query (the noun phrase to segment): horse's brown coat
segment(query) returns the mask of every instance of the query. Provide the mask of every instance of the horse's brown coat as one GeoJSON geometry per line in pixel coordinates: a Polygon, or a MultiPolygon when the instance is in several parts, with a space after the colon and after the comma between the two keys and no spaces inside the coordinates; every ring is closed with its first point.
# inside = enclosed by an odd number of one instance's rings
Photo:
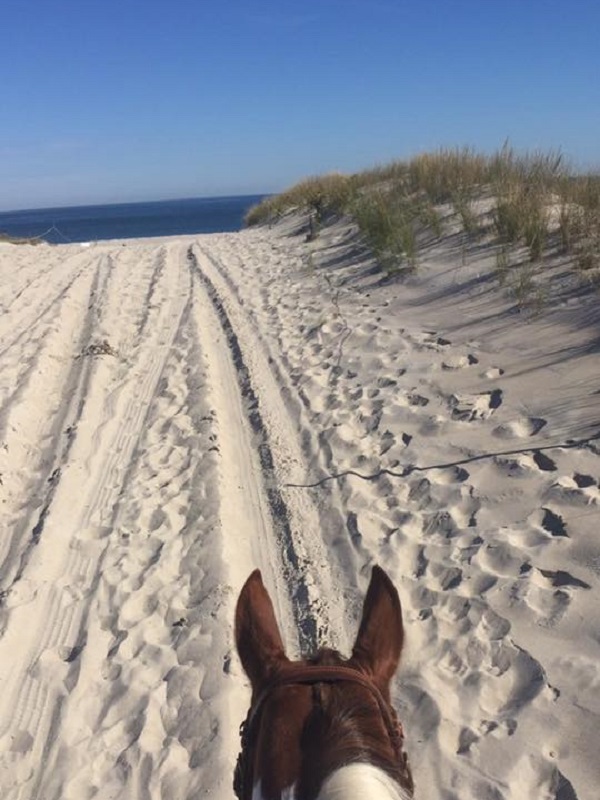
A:
{"type": "MultiPolygon", "coordinates": [[[[315,800],[324,780],[340,766],[365,762],[381,768],[404,788],[412,791],[412,779],[405,760],[398,760],[377,701],[369,689],[354,683],[279,686],[270,693],[264,704],[253,749],[253,783],[260,783],[262,796],[267,800],[278,800],[286,788],[295,786],[297,800],[315,800]]],[[[399,662],[404,638],[400,602],[395,588],[384,571],[375,566],[364,603],[362,617],[351,658],[347,660],[333,650],[321,649],[315,657],[298,662],[291,662],[286,655],[271,601],[258,570],[252,573],[241,591],[236,610],[236,644],[244,669],[251,680],[254,703],[274,675],[290,671],[299,666],[346,666],[364,673],[377,687],[388,704],[390,699],[389,686],[399,662]]]]}

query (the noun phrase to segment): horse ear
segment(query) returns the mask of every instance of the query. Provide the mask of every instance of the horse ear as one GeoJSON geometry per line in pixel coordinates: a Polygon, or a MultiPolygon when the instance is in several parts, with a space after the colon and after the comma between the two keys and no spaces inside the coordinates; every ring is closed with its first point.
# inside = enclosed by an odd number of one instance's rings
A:
{"type": "Polygon", "coordinates": [[[363,606],[362,618],[352,654],[353,659],[357,661],[362,668],[369,673],[382,692],[387,695],[389,691],[389,684],[398,666],[404,640],[401,606],[397,591],[386,573],[379,566],[374,566],[363,606]]]}
{"type": "Polygon", "coordinates": [[[285,654],[271,599],[263,584],[260,570],[255,570],[249,577],[241,590],[236,609],[235,622],[235,638],[237,650],[243,667],[251,682],[254,691],[265,681],[271,671],[280,663],[288,660],[285,654]]]}

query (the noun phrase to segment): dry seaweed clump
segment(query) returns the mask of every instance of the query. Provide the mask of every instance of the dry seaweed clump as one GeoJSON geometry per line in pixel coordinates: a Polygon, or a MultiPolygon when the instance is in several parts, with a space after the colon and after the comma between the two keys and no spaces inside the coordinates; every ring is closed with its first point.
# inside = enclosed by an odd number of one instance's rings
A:
{"type": "Polygon", "coordinates": [[[104,340],[93,342],[83,349],[78,357],[89,357],[110,356],[117,357],[118,353],[105,338],[104,340]]]}

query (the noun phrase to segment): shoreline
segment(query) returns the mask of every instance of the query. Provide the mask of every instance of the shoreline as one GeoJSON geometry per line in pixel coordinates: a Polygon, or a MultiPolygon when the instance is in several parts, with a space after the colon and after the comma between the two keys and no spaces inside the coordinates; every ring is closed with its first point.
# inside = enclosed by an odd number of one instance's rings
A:
{"type": "Polygon", "coordinates": [[[0,212],[0,231],[5,230],[7,235],[17,238],[36,238],[57,239],[57,244],[93,241],[112,241],[125,238],[152,238],[164,236],[193,235],[214,232],[234,232],[242,228],[244,216],[249,207],[263,199],[265,195],[241,195],[211,198],[193,198],[139,203],[125,203],[89,206],[69,206],[61,208],[34,209],[17,212],[0,212]]]}

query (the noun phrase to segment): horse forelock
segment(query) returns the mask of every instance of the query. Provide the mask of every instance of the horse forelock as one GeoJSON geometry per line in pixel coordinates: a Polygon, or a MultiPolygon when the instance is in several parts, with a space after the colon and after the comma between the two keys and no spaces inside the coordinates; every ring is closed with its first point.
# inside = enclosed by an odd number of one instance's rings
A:
{"type": "MultiPolygon", "coordinates": [[[[275,690],[265,706],[261,722],[262,761],[259,752],[254,797],[276,800],[284,796],[290,800],[316,800],[326,781],[343,766],[352,764],[372,767],[385,775],[392,786],[402,786],[408,794],[397,797],[411,797],[412,783],[404,765],[399,764],[376,698],[368,688],[350,681],[281,687],[275,690]]],[[[306,666],[352,666],[352,661],[344,658],[335,650],[324,648],[301,663],[306,666]]],[[[373,783],[381,788],[383,780],[373,783]]]]}

